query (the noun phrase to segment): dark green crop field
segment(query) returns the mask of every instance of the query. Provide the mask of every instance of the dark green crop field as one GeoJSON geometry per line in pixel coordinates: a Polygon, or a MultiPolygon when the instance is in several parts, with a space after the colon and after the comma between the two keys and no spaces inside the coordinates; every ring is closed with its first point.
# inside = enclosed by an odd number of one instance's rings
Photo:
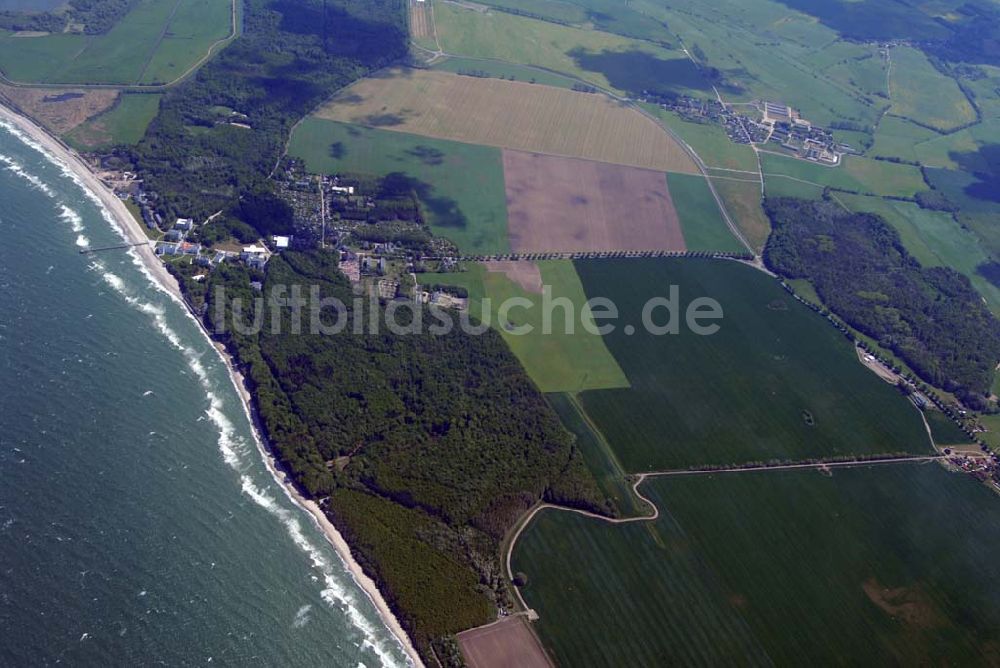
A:
{"type": "Polygon", "coordinates": [[[897,464],[837,470],[831,478],[814,471],[730,473],[646,481],[641,491],[656,502],[662,513],[658,521],[615,525],[564,512],[544,511],[524,533],[514,553],[513,569],[527,574],[528,583],[521,593],[541,617],[535,628],[560,666],[651,665],[995,665],[1000,655],[1000,525],[995,496],[967,476],[950,473],[938,465],[897,464]]]}
{"type": "MultiPolygon", "coordinates": [[[[604,339],[631,384],[630,389],[585,391],[579,395],[581,404],[613,448],[626,471],[633,472],[760,461],[930,451],[927,434],[914,407],[893,388],[862,368],[850,343],[824,319],[791,298],[772,277],[736,262],[686,259],[578,260],[576,266],[588,297],[606,296],[616,303],[620,313],[619,326],[604,339]],[[657,336],[640,327],[643,305],[654,296],[669,297],[670,285],[679,291],[680,334],[657,336]],[[722,305],[724,316],[717,334],[701,337],[684,326],[684,313],[692,299],[710,296],[722,305]],[[630,337],[624,326],[631,322],[637,329],[630,337]]],[[[667,322],[666,308],[655,311],[655,323],[667,322]]]]}

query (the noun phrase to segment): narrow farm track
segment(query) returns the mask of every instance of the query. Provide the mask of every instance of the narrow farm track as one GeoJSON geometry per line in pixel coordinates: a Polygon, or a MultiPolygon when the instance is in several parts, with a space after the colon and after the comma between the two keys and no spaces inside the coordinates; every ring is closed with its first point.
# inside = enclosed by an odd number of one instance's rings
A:
{"type": "MultiPolygon", "coordinates": [[[[827,471],[834,468],[853,468],[865,466],[907,463],[924,463],[944,460],[944,454],[932,455],[905,455],[893,457],[882,457],[860,460],[801,462],[794,462],[778,465],[735,466],[731,467],[653,471],[636,474],[631,488],[636,497],[652,510],[651,514],[625,518],[611,518],[584,510],[546,503],[537,503],[521,518],[507,541],[505,564],[508,580],[513,583],[514,577],[511,563],[513,552],[519,538],[537,515],[545,509],[572,513],[596,520],[618,525],[640,522],[653,522],[659,518],[660,512],[655,503],[639,491],[640,485],[649,478],[726,474],[745,472],[775,471],[811,469],[819,471],[827,471]]],[[[519,588],[515,585],[513,589],[523,610],[527,611],[531,610],[524,599],[519,588]]],[[[930,439],[930,429],[925,420],[925,425],[930,439]]]]}

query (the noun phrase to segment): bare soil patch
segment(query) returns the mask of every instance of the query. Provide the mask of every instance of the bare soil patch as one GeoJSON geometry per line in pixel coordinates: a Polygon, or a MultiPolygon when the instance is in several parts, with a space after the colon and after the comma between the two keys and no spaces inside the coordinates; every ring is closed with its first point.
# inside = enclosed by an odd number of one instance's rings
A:
{"type": "Polygon", "coordinates": [[[6,98],[34,119],[40,122],[48,129],[58,134],[65,134],[91,118],[111,108],[120,94],[114,90],[46,89],[22,88],[0,84],[0,98],[6,98]]]}
{"type": "Polygon", "coordinates": [[[585,93],[525,82],[466,76],[443,72],[397,68],[360,81],[346,89],[316,114],[321,118],[443,139],[556,155],[583,158],[650,169],[696,174],[698,170],[691,158],[657,123],[631,107],[600,94],[585,93]]]}
{"type": "Polygon", "coordinates": [[[543,283],[539,267],[534,261],[488,261],[484,263],[488,272],[494,272],[504,274],[527,292],[541,294],[543,290],[543,283]]]}
{"type": "Polygon", "coordinates": [[[459,645],[466,662],[472,668],[549,668],[553,665],[523,616],[515,616],[506,618],[492,624],[463,632],[457,635],[459,645]]]}
{"type": "Polygon", "coordinates": [[[430,11],[428,7],[430,1],[420,2],[416,0],[410,0],[410,27],[412,37],[417,39],[424,38],[433,39],[433,34],[431,27],[430,11]]]}
{"type": "Polygon", "coordinates": [[[679,219],[670,196],[665,175],[660,172],[593,161],[506,150],[503,154],[508,211],[508,224],[511,249],[516,252],[572,252],[649,250],[682,251],[686,249],[679,219]]]}
{"type": "Polygon", "coordinates": [[[875,578],[870,578],[863,583],[862,587],[866,595],[874,604],[894,618],[906,624],[920,628],[931,628],[942,625],[946,621],[926,594],[916,587],[887,588],[880,585],[875,578]]]}

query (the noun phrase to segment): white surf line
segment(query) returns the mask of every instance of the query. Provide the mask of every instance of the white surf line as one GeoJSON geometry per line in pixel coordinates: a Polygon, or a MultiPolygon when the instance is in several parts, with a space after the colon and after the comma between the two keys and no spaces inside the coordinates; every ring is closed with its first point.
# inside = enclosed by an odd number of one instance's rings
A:
{"type": "MultiPolygon", "coordinates": [[[[315,503],[302,498],[287,480],[280,475],[252,417],[252,410],[237,381],[238,374],[226,355],[216,346],[202,323],[192,314],[181,296],[179,286],[155,256],[147,257],[131,247],[128,252],[133,262],[152,286],[182,307],[183,313],[197,325],[197,329],[225,366],[250,423],[253,438],[271,476],[293,504],[311,516],[324,531],[324,535],[334,548],[347,571],[373,604],[383,624],[406,654],[413,666],[424,666],[412,643],[374,583],[365,574],[354,558],[346,542],[315,503]],[[148,262],[156,263],[154,268],[148,262]]],[[[104,219],[123,240],[129,241],[129,231],[146,237],[127,209],[122,216],[116,216],[106,205],[107,201],[121,203],[93,174],[86,165],[67,148],[29,120],[0,105],[0,125],[37,152],[80,187],[85,196],[97,205],[104,219]],[[83,170],[79,175],[71,165],[83,170]],[[99,193],[114,199],[105,200],[99,193]]],[[[174,347],[184,348],[175,332],[164,324],[161,331],[174,347]]],[[[151,315],[159,328],[157,306],[136,300],[138,307],[151,315]]],[[[112,288],[125,287],[119,276],[105,271],[103,277],[112,288]]],[[[348,615],[353,623],[359,611],[349,607],[348,615]]],[[[220,446],[225,460],[228,453],[223,447],[224,434],[220,432],[220,446]]],[[[383,658],[371,639],[365,639],[369,647],[383,658]]],[[[196,373],[200,362],[189,359],[189,364],[196,373]]],[[[101,270],[105,267],[99,260],[92,265],[101,270]]],[[[209,397],[211,409],[216,408],[213,395],[209,397]]],[[[395,666],[391,660],[383,663],[395,666]]],[[[357,627],[365,634],[366,628],[357,627]]]]}

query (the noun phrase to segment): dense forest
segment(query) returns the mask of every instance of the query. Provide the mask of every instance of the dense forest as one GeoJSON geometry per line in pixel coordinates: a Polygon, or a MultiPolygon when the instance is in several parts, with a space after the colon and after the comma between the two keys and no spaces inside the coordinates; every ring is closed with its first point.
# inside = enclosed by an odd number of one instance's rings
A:
{"type": "MultiPolygon", "coordinates": [[[[357,297],[337,267],[335,252],[285,252],[269,261],[261,294],[251,289],[251,276],[243,266],[223,265],[209,277],[207,323],[237,356],[249,382],[264,431],[282,464],[308,494],[318,497],[336,525],[344,532],[423,653],[433,644],[439,657],[450,653],[445,636],[492,619],[497,605],[510,605],[499,558],[499,545],[507,529],[533,504],[542,499],[611,514],[615,510],[601,497],[571,438],[499,335],[488,327],[483,335],[468,335],[457,327],[448,334],[434,333],[430,326],[441,323],[425,307],[409,302],[398,310],[398,321],[406,324],[419,312],[425,323],[415,334],[401,335],[388,332],[384,305],[357,297]],[[321,298],[337,298],[350,308],[340,334],[311,333],[309,309],[304,309],[301,334],[294,331],[292,306],[252,305],[254,298],[294,284],[307,296],[313,288],[321,298]],[[259,317],[260,333],[241,334],[237,324],[253,322],[259,317]],[[224,299],[215,291],[225,286],[224,299]]],[[[335,310],[324,311],[321,322],[330,327],[338,320],[335,310]]]]}
{"type": "Polygon", "coordinates": [[[142,140],[127,156],[144,177],[147,190],[156,193],[155,207],[168,219],[179,215],[201,220],[217,211],[230,209],[241,195],[269,191],[272,186],[268,178],[282,154],[293,125],[339,88],[406,55],[406,26],[405,0],[244,0],[245,32],[198,72],[193,79],[170,90],[161,101],[160,111],[142,140]],[[240,114],[241,127],[220,119],[220,108],[240,114]]]}
{"type": "Polygon", "coordinates": [[[947,267],[924,268],[905,250],[896,231],[877,215],[849,212],[829,201],[813,201],[786,198],[766,200],[765,207],[774,227],[763,256],[768,267],[788,278],[810,279],[825,304],[845,321],[896,354],[928,382],[955,393],[972,408],[984,409],[1000,354],[1000,325],[966,277],[947,267]]]}

